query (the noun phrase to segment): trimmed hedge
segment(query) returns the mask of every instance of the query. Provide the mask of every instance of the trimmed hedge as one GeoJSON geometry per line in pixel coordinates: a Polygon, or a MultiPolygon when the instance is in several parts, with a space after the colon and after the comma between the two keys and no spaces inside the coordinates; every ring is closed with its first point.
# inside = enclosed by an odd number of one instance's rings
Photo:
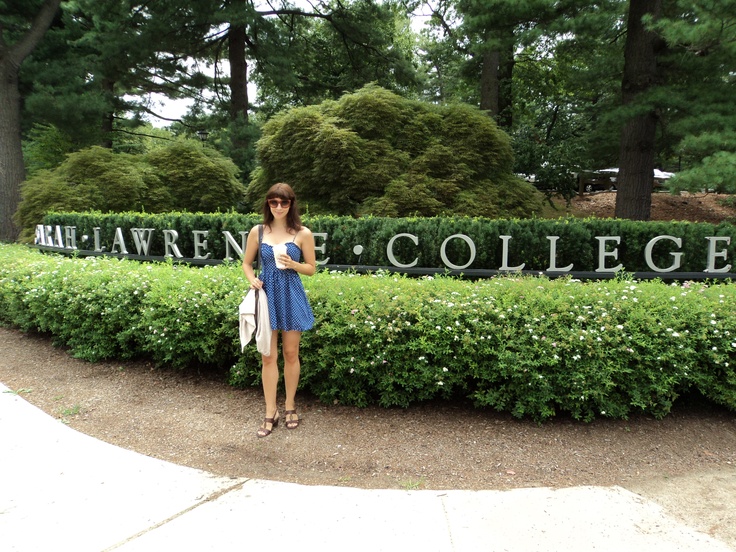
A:
{"type": "MultiPolygon", "coordinates": [[[[389,266],[386,251],[390,238],[404,232],[418,236],[418,246],[408,239],[396,240],[393,251],[399,262],[407,264],[418,258],[418,267],[445,268],[441,254],[443,242],[452,235],[463,234],[471,238],[477,250],[476,258],[468,268],[496,270],[503,264],[501,235],[510,235],[508,263],[512,267],[526,262],[525,270],[545,271],[550,265],[550,243],[546,236],[558,236],[556,265],[563,268],[573,263],[575,271],[593,271],[598,267],[599,243],[595,236],[621,236],[621,243],[609,245],[618,249],[618,260],[610,263],[622,263],[627,272],[651,272],[645,261],[644,250],[648,242],[656,236],[667,235],[682,239],[682,247],[678,248],[670,241],[659,242],[651,253],[656,267],[669,267],[673,262],[672,251],[683,253],[679,272],[703,272],[707,266],[708,244],[705,237],[714,236],[730,237],[730,245],[720,241],[717,250],[726,250],[727,259],[717,259],[717,267],[736,263],[736,226],[728,223],[648,222],[611,219],[501,220],[463,217],[411,218],[358,218],[327,216],[304,217],[305,224],[314,232],[328,234],[327,242],[317,239],[318,246],[324,243],[326,252],[317,256],[332,265],[389,266]],[[359,257],[353,252],[356,245],[363,246],[359,257]]],[[[214,259],[225,259],[225,239],[222,232],[227,229],[239,244],[241,232],[246,232],[261,220],[260,215],[170,213],[155,215],[135,213],[104,214],[98,213],[51,213],[44,218],[44,225],[76,226],[78,241],[84,235],[93,236],[93,228],[98,227],[110,252],[116,228],[121,228],[130,252],[136,253],[130,228],[153,228],[152,255],[163,256],[163,229],[175,229],[179,235],[177,244],[185,257],[192,257],[194,249],[192,230],[208,230],[208,250],[214,259]]],[[[465,266],[470,254],[468,245],[462,239],[453,239],[446,246],[447,257],[454,265],[465,266]]],[[[91,243],[87,248],[80,242],[80,249],[92,249],[91,243]]]]}
{"type": "MultiPolygon", "coordinates": [[[[639,282],[623,277],[601,282],[525,277],[500,277],[472,282],[446,277],[409,278],[385,273],[362,275],[322,271],[304,281],[316,318],[315,328],[302,336],[302,386],[324,401],[356,405],[403,406],[435,398],[471,397],[478,407],[488,407],[541,421],[562,412],[585,421],[600,416],[624,418],[637,411],[664,417],[682,392],[695,389],[714,402],[736,409],[736,287],[732,284],[639,282]]],[[[56,344],[69,346],[72,355],[88,360],[145,357],[176,369],[192,365],[230,368],[233,385],[258,385],[261,362],[253,344],[240,354],[236,310],[246,291],[246,281],[237,263],[197,269],[170,263],[141,263],[111,258],[72,258],[42,254],[19,245],[0,245],[0,323],[51,334],[56,344]]]]}

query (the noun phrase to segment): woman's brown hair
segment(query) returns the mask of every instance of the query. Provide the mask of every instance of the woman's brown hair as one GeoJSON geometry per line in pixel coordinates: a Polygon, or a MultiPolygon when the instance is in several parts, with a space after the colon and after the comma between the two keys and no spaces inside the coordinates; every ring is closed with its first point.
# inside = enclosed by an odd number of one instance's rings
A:
{"type": "Polygon", "coordinates": [[[265,198],[263,206],[263,215],[264,225],[270,226],[274,218],[267,200],[272,199],[290,200],[290,207],[286,217],[286,223],[288,228],[297,232],[301,230],[302,226],[295,194],[291,186],[285,183],[276,183],[268,191],[265,198]]]}

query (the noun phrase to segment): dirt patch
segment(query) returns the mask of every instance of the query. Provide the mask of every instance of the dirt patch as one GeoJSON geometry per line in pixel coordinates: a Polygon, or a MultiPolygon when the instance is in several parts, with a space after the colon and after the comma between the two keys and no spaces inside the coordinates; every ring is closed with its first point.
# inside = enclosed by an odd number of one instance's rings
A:
{"type": "MultiPolygon", "coordinates": [[[[699,193],[693,194],[684,192],[679,195],[660,192],[652,194],[651,221],[669,221],[673,220],[697,222],[706,222],[716,224],[728,219],[736,219],[736,208],[724,204],[724,200],[734,197],[725,194],[705,193],[699,193]]],[[[562,215],[566,213],[574,213],[578,215],[606,218],[614,217],[616,197],[616,192],[607,191],[577,196],[573,198],[569,207],[565,205],[564,200],[555,199],[555,204],[562,215]]]]}
{"type": "MultiPolygon", "coordinates": [[[[260,389],[236,390],[225,384],[225,374],[206,375],[157,370],[148,362],[108,362],[91,364],[74,359],[63,350],[52,346],[49,338],[0,327],[0,381],[28,401],[69,426],[107,442],[157,458],[209,471],[218,475],[270,479],[313,485],[338,485],[369,488],[436,489],[505,489],[543,486],[618,485],[658,502],[672,515],[736,548],[736,417],[734,413],[697,400],[682,401],[663,421],[640,415],[626,421],[602,419],[586,424],[559,417],[542,425],[460,403],[430,403],[405,409],[355,408],[336,405],[324,405],[301,393],[297,403],[304,422],[293,432],[280,426],[265,440],[254,436],[264,412],[260,389]]],[[[653,220],[693,220],[716,222],[734,216],[733,209],[723,212],[715,194],[682,198],[655,193],[652,210],[653,220]]],[[[598,192],[573,201],[573,208],[601,216],[612,216],[616,194],[598,192]]]]}

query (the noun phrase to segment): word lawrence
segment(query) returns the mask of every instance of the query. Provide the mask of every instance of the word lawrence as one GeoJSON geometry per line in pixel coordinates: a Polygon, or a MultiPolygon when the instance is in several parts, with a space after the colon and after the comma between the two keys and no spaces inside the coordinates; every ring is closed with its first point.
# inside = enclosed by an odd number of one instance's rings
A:
{"type": "MultiPolygon", "coordinates": [[[[87,243],[92,241],[93,249],[80,251],[77,245],[76,227],[37,225],[34,243],[40,247],[64,252],[89,251],[93,253],[126,256],[131,255],[121,228],[116,228],[110,249],[103,245],[99,228],[94,228],[92,239],[85,235],[79,241],[87,243]]],[[[643,252],[645,262],[651,271],[658,273],[674,272],[680,268],[683,253],[676,250],[682,247],[682,238],[666,235],[653,237],[646,245],[643,252]],[[671,246],[669,253],[671,260],[670,266],[658,266],[653,260],[653,250],[661,241],[671,246]]],[[[470,267],[476,258],[477,248],[471,238],[463,234],[455,234],[445,239],[440,248],[440,255],[445,268],[457,271],[470,267]],[[446,253],[447,246],[454,240],[461,240],[466,243],[469,252],[465,263],[461,265],[451,262],[446,253]]],[[[211,258],[212,253],[208,251],[208,231],[192,230],[192,257],[184,257],[178,245],[179,235],[176,230],[163,230],[163,257],[184,260],[202,261],[211,258]]],[[[712,274],[727,274],[733,265],[728,264],[728,247],[731,243],[731,236],[706,236],[707,258],[702,272],[712,274]]],[[[597,266],[594,270],[599,273],[614,273],[624,268],[618,261],[618,247],[621,243],[621,236],[597,236],[597,266]]],[[[150,254],[155,228],[131,228],[130,232],[137,257],[154,259],[161,258],[150,254]]],[[[419,246],[419,237],[409,233],[401,233],[392,237],[387,243],[386,256],[393,268],[410,269],[418,265],[418,257],[409,263],[401,263],[394,254],[394,246],[398,240],[410,240],[415,246],[419,246]]],[[[239,241],[229,231],[222,231],[225,242],[225,255],[222,260],[231,261],[243,254],[247,238],[247,231],[238,232],[239,241]]],[[[557,243],[560,236],[545,236],[549,243],[549,264],[545,271],[563,273],[574,271],[574,263],[561,267],[557,266],[557,243]]],[[[501,263],[497,271],[517,272],[524,270],[526,263],[509,267],[509,253],[512,236],[501,235],[501,263]]],[[[318,265],[327,265],[329,257],[324,258],[329,234],[314,232],[318,265]]],[[[357,243],[353,250],[358,255],[364,248],[357,243]]]]}

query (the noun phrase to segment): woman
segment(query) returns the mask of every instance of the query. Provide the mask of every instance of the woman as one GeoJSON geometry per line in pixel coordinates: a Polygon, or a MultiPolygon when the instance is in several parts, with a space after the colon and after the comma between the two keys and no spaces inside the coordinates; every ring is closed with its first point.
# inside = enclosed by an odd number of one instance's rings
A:
{"type": "Polygon", "coordinates": [[[277,345],[279,331],[281,332],[286,398],[285,402],[286,428],[291,429],[298,427],[300,420],[296,412],[295,397],[300,375],[299,351],[301,332],[313,328],[314,318],[299,275],[312,276],[316,271],[316,259],[313,235],[309,229],[301,225],[295,194],[289,184],[277,183],[267,192],[263,208],[263,231],[261,248],[262,268],[257,278],[252,265],[258,254],[259,242],[259,226],[252,228],[248,235],[243,262],[243,270],[252,288],[264,290],[267,298],[272,333],[270,355],[262,357],[262,379],[265,401],[265,418],[257,433],[258,437],[267,437],[278,424],[279,416],[276,402],[279,378],[277,345]],[[274,253],[274,247],[284,244],[286,253],[274,253]]]}

